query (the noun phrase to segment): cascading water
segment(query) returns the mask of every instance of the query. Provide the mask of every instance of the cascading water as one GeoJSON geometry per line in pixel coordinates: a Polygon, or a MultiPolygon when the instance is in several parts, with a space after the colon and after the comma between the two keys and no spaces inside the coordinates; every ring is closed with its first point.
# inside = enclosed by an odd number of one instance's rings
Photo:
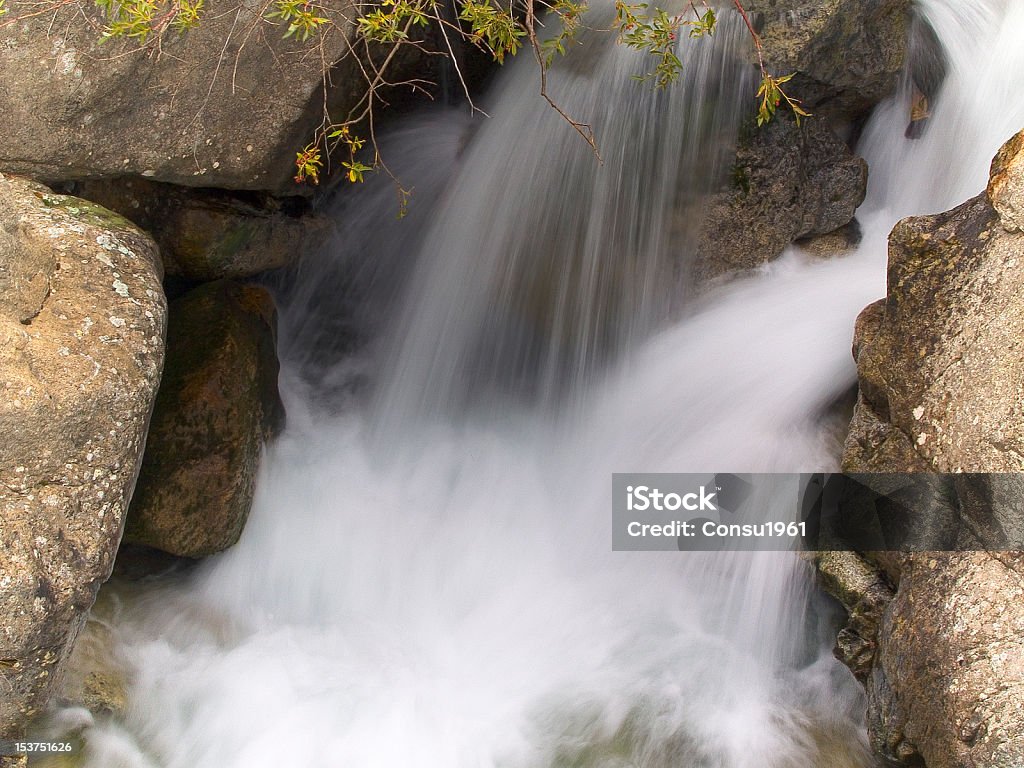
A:
{"type": "MultiPolygon", "coordinates": [[[[718,184],[733,156],[733,139],[749,101],[752,77],[742,56],[749,42],[739,16],[724,17],[714,38],[691,42],[681,82],[662,90],[636,84],[649,62],[605,35],[589,35],[550,78],[554,97],[570,115],[585,115],[599,139],[604,164],[539,96],[536,73],[526,61],[505,82],[491,111],[494,118],[473,141],[460,174],[424,236],[413,292],[395,329],[380,399],[382,418],[403,430],[410,419],[429,413],[449,420],[471,403],[494,392],[523,392],[534,405],[551,401],[564,390],[577,391],[601,365],[634,345],[668,317],[683,295],[693,219],[684,212],[718,184]]],[[[602,12],[593,11],[591,24],[609,26],[602,12]]]]}
{"type": "MultiPolygon", "coordinates": [[[[872,168],[871,196],[861,213],[866,237],[857,254],[825,263],[804,263],[795,252],[761,273],[701,297],[680,321],[641,341],[670,316],[686,238],[673,239],[674,175],[693,167],[686,125],[706,124],[683,107],[723,98],[711,93],[670,97],[605,82],[622,52],[602,51],[565,76],[579,108],[605,109],[605,167],[552,139],[528,68],[516,70],[469,148],[461,152],[462,123],[429,121],[399,142],[421,154],[430,139],[434,172],[418,176],[426,231],[382,364],[326,342],[346,323],[321,307],[326,273],[296,277],[282,327],[290,426],[264,460],[253,513],[240,544],[187,575],[143,588],[110,587],[101,609],[132,681],[126,717],[97,723],[77,709],[58,713],[57,724],[85,726],[88,766],[212,768],[295,765],[397,768],[657,766],[866,766],[859,689],[829,652],[831,642],[804,566],[785,553],[612,553],[608,524],[609,477],[612,471],[829,470],[837,455],[818,414],[854,381],[849,345],[855,313],[884,292],[885,235],[898,215],[949,207],[983,188],[988,157],[1024,120],[1024,105],[1004,96],[1024,76],[1024,7],[1000,0],[926,0],[919,5],[946,49],[949,75],[921,139],[905,139],[910,86],[877,111],[861,147],[872,168]],[[377,378],[377,397],[368,405],[353,382],[377,378]],[[340,416],[331,411],[338,391],[357,393],[340,416]],[[551,420],[554,402],[571,407],[574,419],[551,420]]],[[[367,335],[389,325],[391,277],[414,244],[361,208],[387,251],[370,271],[342,270],[359,295],[385,307],[367,335]]],[[[726,67],[727,53],[708,47],[688,66],[726,67]]],[[[366,243],[353,223],[342,239],[366,243]]]]}

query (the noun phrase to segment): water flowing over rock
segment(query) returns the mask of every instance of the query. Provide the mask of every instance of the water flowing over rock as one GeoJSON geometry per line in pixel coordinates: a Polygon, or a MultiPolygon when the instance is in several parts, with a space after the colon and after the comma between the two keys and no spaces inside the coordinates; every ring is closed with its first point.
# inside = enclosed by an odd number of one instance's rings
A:
{"type": "Polygon", "coordinates": [[[239,539],[251,507],[258,463],[264,441],[282,425],[283,411],[277,388],[278,364],[274,341],[274,303],[265,288],[222,280],[203,285],[171,303],[166,369],[157,400],[139,480],[125,531],[125,541],[154,547],[178,556],[201,557],[226,549],[239,539]]]}
{"type": "MultiPolygon", "coordinates": [[[[307,144],[321,120],[324,101],[325,68],[330,71],[328,99],[348,109],[365,83],[352,56],[333,67],[350,49],[344,34],[334,30],[312,40],[283,39],[284,27],[264,21],[258,6],[217,0],[206,2],[199,26],[182,34],[173,31],[163,36],[159,45],[101,39],[106,19],[93,3],[54,4],[53,10],[41,14],[36,6],[16,0],[7,3],[8,15],[0,33],[0,168],[51,182],[99,177],[142,176],[189,186],[293,191],[294,153],[307,144]]],[[[325,15],[337,17],[349,6],[341,0],[321,4],[325,15]]]]}
{"type": "Polygon", "coordinates": [[[110,574],[135,480],[163,361],[165,313],[159,257],[154,242],[127,221],[85,201],[53,194],[41,185],[0,175],[0,437],[0,505],[3,509],[0,553],[0,736],[17,736],[26,719],[35,714],[61,676],[61,670],[99,588],[110,574]]]}
{"type": "MultiPolygon", "coordinates": [[[[858,320],[854,349],[860,377],[860,393],[843,462],[846,471],[1019,473],[1024,467],[1024,313],[1018,300],[1024,287],[1024,239],[1018,215],[1024,202],[1023,132],[1009,141],[994,160],[987,192],[946,213],[902,220],[891,233],[887,298],[868,307],[858,320]]],[[[902,764],[946,768],[965,766],[1014,766],[1024,764],[1024,577],[1024,562],[1018,552],[979,551],[952,553],[916,553],[872,558],[876,576],[898,587],[882,613],[852,629],[864,639],[871,658],[840,653],[867,684],[871,741],[880,753],[902,764]]],[[[1023,485],[1019,474],[953,475],[948,493],[951,502],[969,518],[1001,517],[1020,528],[1023,485]]],[[[832,589],[857,620],[855,580],[839,578],[832,589]]],[[[985,540],[986,526],[977,525],[983,544],[998,549],[999,540],[985,540]]]]}

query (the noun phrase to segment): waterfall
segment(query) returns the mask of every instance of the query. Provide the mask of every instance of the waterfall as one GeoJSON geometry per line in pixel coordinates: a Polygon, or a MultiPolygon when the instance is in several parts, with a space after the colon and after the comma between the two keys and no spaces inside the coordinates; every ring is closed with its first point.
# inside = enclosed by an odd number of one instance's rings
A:
{"type": "Polygon", "coordinates": [[[849,672],[831,657],[833,618],[812,590],[808,567],[787,553],[612,553],[608,497],[612,471],[825,471],[835,466],[838,449],[820,414],[856,377],[849,353],[854,317],[885,291],[885,236],[898,216],[947,207],[981,190],[990,155],[1024,120],[1024,104],[1007,96],[1024,75],[1024,7],[999,0],[923,0],[919,6],[945,47],[949,74],[921,138],[905,138],[910,84],[876,111],[861,146],[873,176],[863,213],[864,242],[854,255],[811,264],[794,251],[759,273],[691,300],[680,312],[693,205],[725,163],[738,108],[732,93],[750,98],[733,61],[741,36],[724,17],[721,37],[689,48],[688,79],[678,90],[657,93],[627,79],[642,63],[621,48],[595,49],[555,70],[565,108],[593,122],[605,157],[603,166],[539,101],[535,71],[517,65],[487,108],[495,116],[484,124],[434,115],[396,137],[394,161],[418,188],[411,228],[400,234],[391,200],[380,189],[339,214],[341,248],[332,263],[307,262],[286,293],[281,329],[290,427],[265,455],[251,518],[239,545],[187,574],[150,585],[109,587],[101,608],[131,681],[126,717],[94,722],[77,710],[59,713],[63,723],[86,723],[86,764],[98,768],[276,768],[282,765],[358,768],[867,767],[862,694],[849,672]]]}
{"type": "MultiPolygon", "coordinates": [[[[519,61],[488,109],[493,117],[475,138],[446,198],[424,235],[411,294],[387,342],[388,359],[379,404],[382,419],[403,431],[411,417],[427,413],[449,419],[498,390],[500,400],[519,393],[532,403],[549,403],[566,390],[577,393],[593,374],[667,320],[684,296],[700,200],[722,180],[732,159],[737,125],[748,107],[753,81],[744,57],[750,40],[738,15],[724,16],[714,37],[688,41],[682,52],[685,64],[680,81],[665,90],[634,81],[651,63],[603,34],[584,34],[583,43],[551,72],[552,95],[564,111],[592,125],[603,162],[539,96],[539,79],[533,61],[519,61]]],[[[611,15],[594,12],[588,23],[608,27],[611,15]]]]}

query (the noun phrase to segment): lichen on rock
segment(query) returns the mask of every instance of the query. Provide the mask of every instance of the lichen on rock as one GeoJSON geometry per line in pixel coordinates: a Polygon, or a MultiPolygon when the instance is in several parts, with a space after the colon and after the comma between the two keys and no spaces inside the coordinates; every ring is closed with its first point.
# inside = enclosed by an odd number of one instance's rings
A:
{"type": "Polygon", "coordinates": [[[859,377],[859,398],[842,462],[845,472],[942,472],[950,502],[979,538],[972,551],[891,553],[885,558],[860,559],[868,575],[823,569],[827,584],[851,610],[851,630],[865,641],[869,656],[839,653],[867,684],[869,735],[876,750],[896,764],[934,768],[1024,765],[1024,567],[1020,552],[1005,551],[1007,542],[1019,541],[1024,520],[1024,324],[1024,237],[1020,217],[1024,207],[1024,135],[1023,131],[1005,144],[994,160],[987,192],[946,213],[903,220],[891,231],[887,297],[867,307],[858,319],[854,345],[859,377]],[[873,578],[896,587],[883,609],[857,613],[851,594],[873,578]]]}
{"type": "Polygon", "coordinates": [[[28,719],[35,715],[61,677],[62,668],[99,588],[110,574],[142,453],[146,430],[163,364],[166,304],[161,285],[162,271],[156,245],[144,233],[117,216],[103,217],[86,202],[61,196],[36,183],[0,175],[0,437],[0,500],[4,519],[0,541],[0,736],[17,735],[28,719]]]}

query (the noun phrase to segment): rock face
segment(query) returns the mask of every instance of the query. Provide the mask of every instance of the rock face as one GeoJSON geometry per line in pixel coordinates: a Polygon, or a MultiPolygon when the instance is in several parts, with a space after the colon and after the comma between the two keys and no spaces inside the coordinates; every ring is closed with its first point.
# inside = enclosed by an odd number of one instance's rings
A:
{"type": "MultiPolygon", "coordinates": [[[[282,38],[286,27],[269,23],[260,16],[262,6],[214,0],[205,3],[198,27],[180,34],[170,30],[157,45],[112,40],[99,43],[106,20],[94,2],[55,4],[55,11],[42,14],[28,0],[10,0],[0,36],[0,169],[50,182],[103,177],[142,176],[183,185],[239,189],[293,191],[294,154],[309,142],[322,117],[326,65],[331,72],[329,99],[347,109],[366,85],[352,56],[336,66],[349,49],[344,35],[336,29],[306,41],[282,38]]],[[[337,20],[349,6],[342,0],[329,0],[317,5],[317,12],[337,20]]]]}
{"type": "Polygon", "coordinates": [[[921,758],[929,768],[960,768],[964,766],[1018,766],[1024,764],[1024,623],[1024,558],[1021,553],[943,552],[918,554],[905,557],[895,598],[886,610],[878,634],[878,652],[868,685],[869,729],[874,745],[881,753],[909,765],[920,765],[921,758]]]}
{"type": "Polygon", "coordinates": [[[74,193],[121,214],[152,235],[160,247],[166,273],[199,282],[251,276],[261,272],[284,267],[328,237],[331,227],[329,220],[308,211],[307,201],[293,198],[274,198],[267,195],[186,188],[139,179],[124,179],[112,182],[102,181],[85,182],[72,185],[74,193]]]}
{"type": "Polygon", "coordinates": [[[943,498],[965,518],[989,551],[895,553],[870,559],[870,573],[896,590],[882,612],[856,614],[858,583],[871,582],[871,576],[826,575],[826,582],[849,610],[868,655],[840,654],[867,683],[869,732],[875,748],[896,764],[934,768],[1024,765],[1024,560],[1019,552],[999,552],[1000,536],[1009,531],[1017,542],[1024,523],[1022,462],[1024,458],[1024,315],[1019,298],[1024,287],[1024,238],[1019,211],[1024,210],[1024,132],[1007,143],[994,160],[988,192],[945,214],[908,219],[898,224],[891,235],[887,298],[868,307],[859,318],[854,346],[860,380],[860,394],[842,464],[847,472],[903,472],[911,470],[1008,474],[951,474],[943,498]]]}
{"type": "Polygon", "coordinates": [[[695,266],[697,280],[706,280],[734,270],[751,268],[778,256],[790,243],[801,238],[828,234],[849,224],[866,194],[867,166],[863,159],[856,157],[822,120],[807,120],[799,127],[785,116],[780,116],[767,126],[752,132],[742,143],[738,151],[730,190],[718,193],[705,209],[695,266]]]}
{"type": "Polygon", "coordinates": [[[224,280],[203,285],[171,303],[165,372],[158,396],[144,458],[125,533],[125,542],[153,547],[178,556],[201,557],[226,549],[238,540],[251,506],[258,463],[264,441],[283,424],[283,410],[277,388],[278,364],[274,341],[274,304],[267,290],[224,280]]]}
{"type": "Polygon", "coordinates": [[[1003,148],[994,163],[988,192],[947,213],[904,220],[891,233],[887,298],[868,307],[858,318],[854,354],[858,365],[860,396],[846,446],[844,468],[858,471],[963,471],[1018,472],[1024,470],[1024,311],[1019,298],[1024,290],[1024,234],[1021,230],[1020,208],[1024,203],[1024,167],[1021,134],[1003,148]]]}
{"type": "Polygon", "coordinates": [[[746,0],[745,7],[763,21],[761,33],[767,65],[776,74],[796,73],[792,89],[815,114],[848,120],[860,117],[895,90],[905,62],[910,16],[910,2],[906,0],[746,0]]]}
{"type": "Polygon", "coordinates": [[[100,586],[110,574],[136,477],[163,362],[166,307],[161,285],[162,272],[155,244],[126,220],[84,201],[53,194],[41,185],[0,175],[0,431],[0,501],[3,523],[0,533],[0,736],[16,735],[50,693],[100,586]]]}

